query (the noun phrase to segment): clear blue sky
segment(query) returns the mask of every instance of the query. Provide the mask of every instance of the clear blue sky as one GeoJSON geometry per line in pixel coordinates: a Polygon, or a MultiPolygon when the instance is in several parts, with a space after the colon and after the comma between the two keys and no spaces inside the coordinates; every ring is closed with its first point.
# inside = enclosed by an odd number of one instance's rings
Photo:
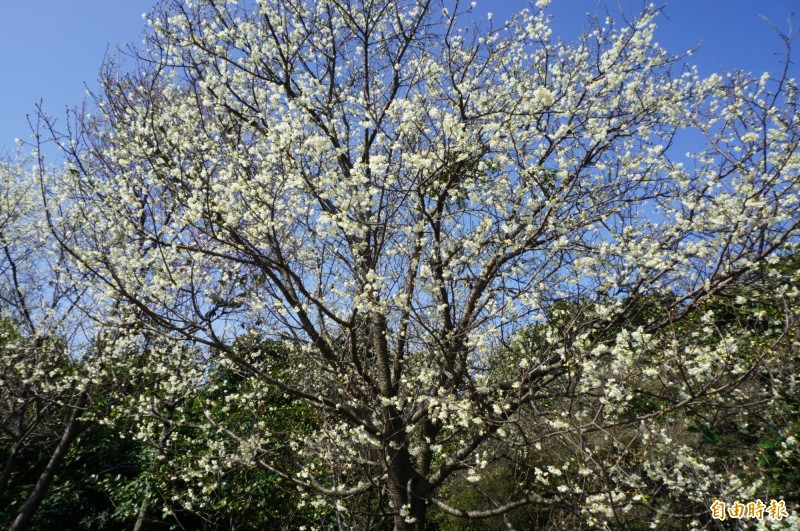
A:
{"type": "MultiPolygon", "coordinates": [[[[113,55],[117,46],[139,42],[144,23],[141,15],[155,4],[154,0],[0,0],[0,140],[0,151],[12,149],[14,138],[28,138],[30,134],[25,115],[33,112],[35,103],[42,99],[44,108],[53,116],[63,117],[65,108],[79,105],[85,97],[86,87],[95,88],[99,68],[106,54],[113,55]]],[[[799,11],[794,21],[796,28],[800,27],[800,1],[789,0],[672,0],[659,20],[658,41],[671,52],[678,53],[701,44],[700,52],[689,60],[699,65],[703,74],[734,68],[753,72],[776,71],[780,65],[781,44],[773,29],[757,15],[763,15],[784,30],[788,28],[787,17],[792,11],[799,11]]],[[[553,0],[554,31],[568,40],[574,37],[585,23],[587,12],[609,9],[616,12],[618,0],[553,0]]],[[[506,17],[509,13],[526,6],[527,2],[516,0],[478,0],[477,10],[494,12],[496,20],[506,17]]],[[[800,41],[798,41],[792,73],[800,78],[800,41]]],[[[621,0],[622,6],[630,12],[643,4],[639,1],[621,0]]]]}

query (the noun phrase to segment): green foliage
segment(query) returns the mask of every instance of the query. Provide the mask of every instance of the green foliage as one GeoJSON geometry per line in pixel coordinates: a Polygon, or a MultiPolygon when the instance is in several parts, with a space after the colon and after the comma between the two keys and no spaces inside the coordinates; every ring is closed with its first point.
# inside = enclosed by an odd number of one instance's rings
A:
{"type": "Polygon", "coordinates": [[[695,419],[692,425],[688,429],[689,432],[696,433],[700,434],[702,441],[709,444],[716,444],[720,442],[720,436],[715,432],[708,426],[699,420],[695,419]]]}
{"type": "Polygon", "coordinates": [[[800,396],[792,396],[782,390],[779,394],[775,417],[770,419],[774,425],[768,428],[763,438],[759,441],[760,451],[757,455],[757,462],[762,472],[768,479],[768,488],[770,495],[776,498],[783,499],[788,503],[800,504],[800,442],[800,396]]]}
{"type": "MultiPolygon", "coordinates": [[[[634,382],[636,391],[616,418],[618,425],[578,438],[558,437],[531,454],[516,453],[495,442],[490,448],[504,458],[490,465],[477,485],[460,478],[449,481],[441,497],[450,505],[469,510],[488,509],[505,500],[508,492],[524,488],[534,492],[547,492],[547,487],[529,471],[565,461],[574,456],[569,447],[578,443],[595,448],[592,460],[603,461],[597,449],[607,452],[612,461],[635,470],[653,449],[626,434],[625,424],[637,418],[650,419],[658,429],[668,430],[677,447],[691,448],[693,455],[710,459],[712,472],[721,475],[734,473],[744,485],[761,485],[760,496],[765,499],[783,499],[791,509],[800,497],[800,398],[792,391],[800,365],[797,350],[800,327],[797,320],[797,259],[788,258],[783,262],[755,273],[698,304],[696,308],[649,339],[650,348],[639,348],[636,361],[643,367],[674,363],[674,356],[686,348],[717,348],[724,339],[732,344],[724,363],[712,369],[720,375],[715,386],[737,385],[737,393],[710,397],[685,410],[672,409],[681,398],[672,394],[681,388],[674,381],[655,388],[644,379],[634,382]],[[617,445],[603,444],[603,433],[613,434],[617,445]],[[780,367],[761,362],[766,357],[784,360],[780,367]],[[747,368],[735,373],[734,367],[747,368]]],[[[586,351],[597,345],[615,345],[618,333],[647,327],[680,307],[674,294],[646,294],[620,303],[627,310],[623,319],[594,320],[591,303],[555,305],[544,323],[520,330],[507,347],[491,357],[488,373],[499,381],[512,378],[520,371],[520,359],[538,360],[550,348],[546,335],[568,327],[588,330],[586,351]]],[[[520,528],[557,529],[581,525],[582,520],[564,510],[526,508],[509,512],[505,518],[471,521],[433,510],[430,518],[442,529],[500,529],[508,524],[520,528]]],[[[531,424],[525,431],[532,438],[547,427],[539,427],[537,416],[568,408],[573,383],[581,378],[580,370],[576,366],[571,376],[556,380],[537,400],[538,409],[524,409],[522,425],[531,424]]],[[[618,522],[634,529],[634,515],[646,515],[664,503],[664,496],[683,496],[659,481],[647,480],[644,487],[630,488],[628,495],[638,495],[639,503],[633,503],[618,522]]],[[[566,482],[592,492],[602,488],[604,478],[570,471],[566,482]]],[[[595,370],[611,370],[614,358],[606,353],[595,355],[595,370]]],[[[708,507],[687,498],[682,503],[703,515],[708,507]]],[[[647,472],[639,469],[637,473],[646,478],[647,472]]],[[[562,337],[558,344],[569,344],[562,337]]]]}
{"type": "MultiPolygon", "coordinates": [[[[226,395],[252,391],[257,382],[230,366],[216,366],[210,370],[202,387],[193,395],[172,403],[171,408],[180,407],[183,416],[168,422],[169,444],[160,450],[135,437],[138,421],[124,413],[124,404],[118,404],[104,421],[92,423],[72,445],[55,478],[47,496],[35,514],[34,527],[44,529],[112,529],[133,527],[143,501],[148,500],[147,529],[287,529],[314,522],[324,527],[331,511],[299,510],[299,492],[288,480],[253,465],[232,464],[220,475],[212,475],[204,479],[213,488],[202,490],[197,488],[197,478],[185,476],[203,455],[213,455],[212,440],[197,432],[197,426],[203,423],[207,411],[222,425],[235,430],[251,430],[257,421],[266,421],[272,430],[288,434],[309,433],[314,427],[314,415],[305,404],[284,397],[280,392],[260,393],[264,400],[227,406],[226,395]]],[[[33,433],[19,452],[7,491],[0,501],[0,522],[10,523],[26,499],[47,462],[59,438],[43,428],[33,433]]],[[[241,340],[237,348],[261,351],[270,370],[279,371],[285,355],[280,344],[241,340]]],[[[111,406],[112,389],[96,389],[94,407],[111,406]]],[[[289,456],[292,450],[279,439],[268,451],[289,456]]],[[[160,394],[158,382],[139,380],[140,387],[160,394]]],[[[13,442],[0,438],[0,456],[8,456],[13,442]]],[[[4,323],[5,337],[15,337],[14,327],[4,323]]],[[[124,376],[134,382],[139,377],[132,365],[131,372],[124,376]]],[[[51,414],[56,416],[69,409],[53,408],[51,414]]],[[[136,400],[138,395],[131,389],[130,400],[136,400]]],[[[55,430],[61,429],[55,416],[55,430]]],[[[139,364],[148,357],[140,354],[139,364]]],[[[157,395],[160,401],[168,397],[157,395]]]]}
{"type": "MultiPolygon", "coordinates": [[[[134,477],[137,470],[136,452],[138,448],[132,441],[118,438],[115,427],[94,424],[87,429],[71,447],[55,478],[46,498],[35,514],[33,525],[39,529],[97,529],[113,527],[126,523],[117,518],[114,499],[115,487],[134,477]]],[[[34,438],[28,442],[19,456],[17,466],[11,478],[9,493],[0,510],[0,522],[10,523],[26,499],[47,462],[58,439],[48,438],[34,438]]]]}

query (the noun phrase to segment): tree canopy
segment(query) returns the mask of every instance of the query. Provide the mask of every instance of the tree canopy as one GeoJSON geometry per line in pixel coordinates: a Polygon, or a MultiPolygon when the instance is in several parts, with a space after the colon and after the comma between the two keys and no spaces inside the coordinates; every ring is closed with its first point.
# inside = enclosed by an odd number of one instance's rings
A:
{"type": "Polygon", "coordinates": [[[167,455],[182,455],[170,485],[183,490],[184,510],[222,488],[222,479],[260,469],[260,489],[294,493],[284,499],[305,509],[305,526],[412,529],[466,525],[462,519],[505,519],[505,524],[547,528],[709,524],[712,501],[796,496],[789,487],[797,476],[798,247],[800,230],[800,121],[797,86],[788,71],[755,77],[741,72],[704,77],[652,40],[659,9],[648,7],[630,21],[594,20],[573,44],[553,38],[545,0],[499,24],[477,23],[468,4],[414,0],[396,2],[171,0],[154,9],[134,69],[107,63],[89,112],[78,114],[65,134],[46,115],[40,117],[68,160],[63,169],[38,172],[45,229],[80,289],[70,300],[85,319],[90,356],[73,358],[91,385],[82,386],[99,422],[125,422],[135,438],[152,449],[150,472],[161,475],[167,455]],[[768,433],[770,442],[759,466],[751,452],[768,433]],[[690,138],[692,153],[675,153],[690,138]]]}

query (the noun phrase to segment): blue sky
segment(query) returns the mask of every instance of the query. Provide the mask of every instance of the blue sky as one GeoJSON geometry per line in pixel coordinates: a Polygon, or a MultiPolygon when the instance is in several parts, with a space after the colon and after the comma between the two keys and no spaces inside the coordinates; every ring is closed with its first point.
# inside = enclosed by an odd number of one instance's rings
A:
{"type": "Polygon", "coordinates": [[[139,36],[144,25],[141,15],[151,7],[153,0],[0,0],[0,103],[0,152],[14,148],[14,138],[26,138],[31,135],[25,115],[34,113],[34,105],[41,100],[45,109],[54,116],[63,116],[66,107],[78,106],[86,96],[86,85],[93,86],[106,53],[114,54],[116,45],[140,40],[139,36]]]}
{"type": "MultiPolygon", "coordinates": [[[[117,47],[140,42],[144,22],[141,15],[154,5],[154,0],[0,0],[0,148],[0,152],[14,149],[14,139],[31,137],[25,114],[33,114],[35,104],[42,99],[46,112],[57,117],[63,117],[65,108],[80,105],[86,95],[86,87],[94,88],[101,63],[106,55],[113,55],[117,47]]],[[[800,2],[792,0],[672,0],[659,20],[658,41],[671,52],[680,53],[700,44],[700,51],[689,60],[699,66],[703,74],[733,69],[757,72],[776,71],[780,68],[782,45],[775,31],[757,15],[763,15],[784,30],[788,28],[787,18],[793,10],[799,12],[793,24],[800,29],[800,2]]],[[[553,0],[551,8],[554,15],[554,33],[568,40],[576,36],[585,23],[587,12],[617,10],[618,0],[553,0]]],[[[525,6],[528,2],[513,0],[498,1],[478,0],[477,11],[493,11],[496,21],[525,6]]],[[[800,78],[800,54],[795,50],[792,74],[800,78]]],[[[625,11],[634,12],[641,2],[620,0],[625,11]]]]}

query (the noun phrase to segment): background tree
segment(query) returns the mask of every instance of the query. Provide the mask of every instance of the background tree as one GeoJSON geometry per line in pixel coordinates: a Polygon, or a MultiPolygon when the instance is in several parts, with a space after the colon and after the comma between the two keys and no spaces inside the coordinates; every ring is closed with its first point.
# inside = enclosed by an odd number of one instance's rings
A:
{"type": "Polygon", "coordinates": [[[215,410],[205,414],[219,456],[209,468],[247,462],[298,486],[316,507],[330,506],[340,515],[360,513],[377,528],[391,521],[396,529],[424,528],[430,504],[448,515],[491,518],[525,505],[561,509],[593,525],[621,523],[656,489],[685,494],[662,498],[641,514],[654,520],[683,517],[684,496],[697,508],[714,496],[751,498],[759,485],[737,485],[673,436],[685,426],[660,423],[674,411],[716,407],[723,396],[734,396],[774,351],[759,348],[753,356],[736,355],[739,339],[716,331],[706,302],[759,268],[797,252],[799,222],[797,89],[785,71],[777,76],[715,75],[705,79],[652,42],[657,9],[647,8],[627,24],[593,22],[572,46],[552,39],[544,0],[501,26],[474,26],[466,6],[425,1],[223,2],[175,0],[156,8],[140,63],[130,74],[108,64],[92,115],[80,116],[73,136],[56,136],[70,161],[62,179],[47,190],[49,222],[61,244],[121,310],[104,316],[134,315],[147,332],[200,350],[196,372],[218,355],[248,379],[248,392],[229,396],[243,408],[261,394],[276,389],[314,411],[313,429],[284,432],[256,422],[226,428],[215,410]],[[571,453],[537,453],[542,465],[526,472],[530,478],[479,511],[451,506],[437,495],[453,477],[478,484],[498,447],[521,442],[526,460],[546,444],[567,444],[571,453]],[[291,363],[281,364],[259,349],[243,354],[233,346],[248,334],[284,342],[291,363]],[[539,327],[533,344],[497,375],[497,354],[529,327],[539,327]],[[678,162],[671,148],[678,132],[689,129],[706,138],[687,162],[678,162]],[[53,201],[67,206],[63,214],[81,223],[66,231],[53,201]],[[657,303],[646,316],[643,296],[657,303]]]}
{"type": "MultiPolygon", "coordinates": [[[[237,374],[196,359],[197,349],[170,343],[144,333],[136,315],[117,315],[116,328],[103,330],[98,309],[87,315],[97,290],[54,244],[43,215],[40,188],[47,194],[47,174],[41,167],[39,183],[34,177],[30,160],[10,156],[0,166],[0,383],[0,455],[4,461],[0,478],[0,522],[13,528],[94,528],[110,526],[216,528],[236,528],[256,522],[269,528],[294,527],[326,517],[297,510],[296,489],[287,489],[282,479],[264,472],[229,465],[220,475],[203,470],[204,460],[213,459],[216,448],[196,432],[206,427],[205,410],[224,411],[217,420],[229,426],[242,423],[242,415],[227,414],[224,396],[237,390],[237,374]],[[259,488],[272,492],[267,499],[253,493],[259,488]],[[194,506],[174,501],[190,499],[199,494],[194,506]],[[215,486],[197,491],[193,481],[215,486]]],[[[293,413],[290,404],[280,404],[276,418],[303,426],[302,412],[293,413]]],[[[247,411],[262,422],[271,419],[266,404],[247,411]]],[[[286,402],[266,395],[270,403],[286,402]]],[[[266,350],[279,352],[275,344],[266,350]]]]}
{"type": "MultiPolygon", "coordinates": [[[[503,443],[492,441],[483,480],[473,485],[461,477],[447,482],[442,494],[447,500],[475,510],[488,510],[510,491],[542,488],[555,482],[570,486],[564,497],[574,496],[574,492],[610,494],[614,526],[632,529],[654,519],[667,528],[681,524],[672,507],[679,506],[691,527],[714,527],[708,507],[709,473],[730,478],[726,500],[735,501],[739,486],[748,485],[753,496],[765,500],[777,498],[796,505],[795,489],[786,481],[796,476],[797,451],[790,438],[796,436],[796,417],[791,421],[794,399],[786,397],[798,368],[798,279],[793,260],[750,275],[743,284],[723,291],[703,302],[701,310],[650,336],[636,363],[623,363],[609,352],[626,348],[628,333],[663,317],[674,297],[642,296],[629,318],[604,331],[594,340],[607,351],[593,356],[591,377],[620,388],[609,393],[584,381],[589,375],[580,367],[547,383],[539,392],[539,398],[520,408],[520,422],[506,426],[510,433],[503,443]],[[712,349],[725,349],[727,355],[711,373],[717,391],[684,407],[674,407],[687,399],[686,390],[692,388],[689,364],[675,360],[683,354],[697,354],[712,349]],[[625,489],[608,493],[609,477],[625,489]],[[630,428],[642,420],[650,424],[650,430],[630,428]],[[552,429],[553,421],[573,425],[552,429]],[[585,418],[595,419],[593,424],[578,425],[585,418]],[[553,463],[573,463],[553,470],[553,463]],[[736,387],[735,392],[725,392],[725,387],[736,387]]],[[[560,529],[584,526],[586,517],[561,508],[541,508],[532,506],[495,518],[494,527],[560,529]]],[[[503,367],[511,367],[546,344],[545,325],[522,331],[493,361],[493,374],[503,375],[503,367]]],[[[436,513],[432,517],[443,529],[482,528],[455,515],[436,513]]],[[[590,311],[583,305],[562,306],[558,316],[549,316],[550,326],[590,311]]]]}
{"type": "MultiPolygon", "coordinates": [[[[106,416],[111,406],[134,381],[129,378],[122,382],[113,377],[121,366],[127,366],[130,355],[119,342],[120,333],[102,327],[97,310],[90,317],[86,310],[98,299],[85,271],[79,270],[57,243],[48,229],[40,197],[50,176],[38,160],[10,156],[0,164],[0,368],[0,451],[4,463],[0,477],[0,517],[13,529],[24,529],[32,526],[77,525],[96,504],[89,500],[76,498],[79,492],[92,492],[89,477],[77,478],[81,472],[102,474],[112,470],[116,464],[78,461],[92,450],[100,457],[110,455],[116,442],[109,434],[93,424],[106,416]]],[[[70,226],[66,217],[60,217],[63,230],[70,226]]]]}
{"type": "Polygon", "coordinates": [[[10,156],[0,164],[0,321],[0,447],[4,463],[0,480],[0,500],[4,508],[0,515],[8,519],[12,530],[29,527],[75,442],[87,427],[92,407],[91,392],[99,387],[98,367],[92,354],[104,350],[102,335],[94,335],[79,306],[88,302],[84,295],[89,289],[85,275],[69,266],[66,254],[60,250],[48,231],[42,211],[39,190],[31,168],[34,161],[10,156]]]}

